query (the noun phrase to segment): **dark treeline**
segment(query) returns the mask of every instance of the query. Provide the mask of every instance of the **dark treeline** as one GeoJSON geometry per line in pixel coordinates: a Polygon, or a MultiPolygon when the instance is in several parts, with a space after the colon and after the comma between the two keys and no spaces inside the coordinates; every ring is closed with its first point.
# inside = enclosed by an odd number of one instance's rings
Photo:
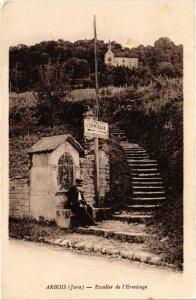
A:
{"type": "MultiPolygon", "coordinates": [[[[55,80],[61,79],[65,86],[73,88],[78,88],[94,87],[94,40],[80,40],[73,43],[62,40],[56,41],[44,41],[38,44],[32,46],[28,46],[21,44],[15,47],[10,47],[10,58],[9,63],[10,77],[10,88],[12,92],[20,92],[39,89],[42,82],[44,73],[48,70],[58,70],[58,72],[53,72],[52,76],[56,76],[55,80]]],[[[118,86],[126,84],[131,85],[146,85],[150,83],[152,76],[181,77],[183,70],[183,45],[176,46],[169,38],[161,38],[154,43],[154,46],[145,46],[141,45],[136,48],[124,48],[118,43],[112,42],[112,49],[114,53],[120,52],[139,58],[139,67],[136,69],[130,69],[122,67],[109,67],[104,64],[104,54],[106,53],[108,44],[98,40],[98,58],[99,80],[100,86],[106,86],[111,85],[118,86]]]]}

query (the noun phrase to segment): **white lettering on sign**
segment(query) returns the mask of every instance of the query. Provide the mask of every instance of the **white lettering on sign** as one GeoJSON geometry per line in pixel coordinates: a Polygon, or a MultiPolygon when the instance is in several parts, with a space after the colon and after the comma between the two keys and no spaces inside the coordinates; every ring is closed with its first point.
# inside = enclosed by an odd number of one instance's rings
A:
{"type": "Polygon", "coordinates": [[[109,137],[109,128],[108,123],[104,122],[102,122],[94,120],[84,119],[84,136],[91,137],[96,137],[106,139],[110,138],[109,137]]]}

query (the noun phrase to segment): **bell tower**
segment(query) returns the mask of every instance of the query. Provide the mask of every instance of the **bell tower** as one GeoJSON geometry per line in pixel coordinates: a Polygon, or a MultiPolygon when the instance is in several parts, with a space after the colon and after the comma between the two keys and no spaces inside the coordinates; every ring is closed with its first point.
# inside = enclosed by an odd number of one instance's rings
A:
{"type": "Polygon", "coordinates": [[[114,64],[114,53],[112,52],[111,43],[109,39],[108,50],[105,55],[104,63],[107,65],[109,65],[113,66],[114,64]]]}

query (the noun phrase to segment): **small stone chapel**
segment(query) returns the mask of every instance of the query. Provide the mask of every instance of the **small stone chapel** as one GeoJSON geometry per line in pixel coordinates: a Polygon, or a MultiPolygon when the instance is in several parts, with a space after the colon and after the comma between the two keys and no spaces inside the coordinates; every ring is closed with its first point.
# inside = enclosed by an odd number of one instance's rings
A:
{"type": "MultiPolygon", "coordinates": [[[[56,194],[67,190],[75,184],[76,179],[83,179],[84,195],[85,199],[91,206],[96,207],[95,196],[95,169],[94,146],[94,138],[84,138],[84,148],[76,140],[72,135],[68,134],[54,136],[43,137],[28,150],[30,160],[29,179],[20,178],[16,178],[10,182],[10,216],[22,218],[25,217],[31,217],[37,219],[42,218],[45,220],[54,220],[56,216],[56,194]]],[[[101,206],[104,206],[104,200],[109,190],[110,184],[109,161],[109,156],[103,148],[99,153],[100,194],[101,206]]]]}

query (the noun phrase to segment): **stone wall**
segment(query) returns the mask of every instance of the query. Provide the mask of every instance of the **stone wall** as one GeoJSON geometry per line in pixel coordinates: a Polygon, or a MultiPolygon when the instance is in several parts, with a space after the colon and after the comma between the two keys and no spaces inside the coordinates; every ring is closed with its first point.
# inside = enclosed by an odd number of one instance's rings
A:
{"type": "Polygon", "coordinates": [[[14,178],[9,181],[9,215],[13,217],[21,218],[30,216],[30,195],[29,180],[30,179],[26,178],[16,177],[18,178],[14,178]]]}
{"type": "Polygon", "coordinates": [[[94,182],[95,178],[94,169],[94,155],[86,155],[85,157],[80,159],[81,177],[83,180],[84,195],[85,199],[90,205],[94,205],[95,203],[95,189],[94,182]]]}
{"type": "Polygon", "coordinates": [[[100,192],[100,197],[101,205],[103,204],[104,206],[104,199],[110,189],[110,172],[109,159],[109,155],[107,150],[105,146],[104,151],[103,149],[99,151],[99,163],[100,165],[99,170],[99,174],[100,192]]]}
{"type": "MultiPolygon", "coordinates": [[[[80,159],[81,176],[83,180],[84,195],[85,199],[89,204],[94,205],[95,205],[95,169],[94,146],[94,139],[92,138],[87,138],[86,137],[84,146],[85,148],[85,157],[80,159]]],[[[109,192],[110,186],[110,176],[109,159],[109,155],[107,149],[107,147],[104,147],[104,149],[100,149],[99,152],[99,177],[100,191],[99,189],[100,195],[100,206],[104,206],[104,199],[108,192],[109,192]]]]}

